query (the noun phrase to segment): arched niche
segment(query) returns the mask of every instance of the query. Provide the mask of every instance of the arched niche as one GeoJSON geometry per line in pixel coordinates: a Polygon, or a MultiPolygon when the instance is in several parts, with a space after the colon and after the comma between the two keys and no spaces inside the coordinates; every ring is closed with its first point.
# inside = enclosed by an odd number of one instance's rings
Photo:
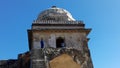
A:
{"type": "Polygon", "coordinates": [[[66,47],[65,46],[65,39],[63,37],[59,37],[57,38],[56,39],[56,48],[66,47]]]}

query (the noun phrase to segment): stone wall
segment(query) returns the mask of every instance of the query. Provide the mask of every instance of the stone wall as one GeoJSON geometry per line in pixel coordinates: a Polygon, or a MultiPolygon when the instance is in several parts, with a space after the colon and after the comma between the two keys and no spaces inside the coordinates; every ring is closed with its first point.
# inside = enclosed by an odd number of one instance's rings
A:
{"type": "MultiPolygon", "coordinates": [[[[85,51],[82,52],[73,48],[44,48],[42,49],[35,49],[31,50],[31,56],[32,54],[31,59],[31,60],[33,63],[32,64],[32,68],[47,68],[45,67],[50,68],[51,68],[50,63],[51,61],[55,59],[55,58],[60,56],[64,54],[68,55],[73,58],[71,59],[76,63],[80,65],[80,68],[93,68],[93,66],[90,55],[89,54],[89,50],[85,51]],[[47,64],[46,62],[47,60],[47,64]]],[[[63,60],[63,62],[65,58],[66,59],[65,57],[63,60]]],[[[52,65],[54,65],[53,63],[52,65]]]]}
{"type": "Polygon", "coordinates": [[[35,49],[31,51],[31,68],[46,68],[46,67],[45,63],[46,65],[45,60],[44,56],[45,58],[44,51],[43,49],[35,49]]]}
{"type": "Polygon", "coordinates": [[[0,68],[17,68],[17,60],[15,59],[11,59],[7,60],[0,60],[0,68]]]}
{"type": "MultiPolygon", "coordinates": [[[[78,68],[78,67],[81,68],[93,68],[93,65],[91,59],[90,52],[88,48],[86,42],[88,41],[84,41],[84,44],[83,51],[72,48],[68,47],[70,48],[53,48],[51,47],[47,48],[33,49],[29,52],[24,52],[26,53],[19,54],[18,59],[2,60],[0,62],[0,68],[52,68],[56,67],[56,66],[53,66],[57,64],[55,64],[53,63],[57,62],[61,63],[56,65],[58,66],[57,67],[58,68],[62,67],[58,65],[63,64],[63,61],[67,63],[69,63],[67,64],[62,65],[63,68],[67,68],[65,66],[69,64],[70,64],[75,68],[75,67],[78,68]],[[56,58],[59,59],[61,59],[56,61],[56,58]],[[73,66],[72,64],[73,62],[73,66]],[[64,60],[65,59],[67,60],[64,60]]],[[[68,65],[67,67],[69,67],[68,65]]]]}
{"type": "Polygon", "coordinates": [[[17,68],[30,68],[30,52],[26,52],[18,55],[17,68]]]}
{"type": "Polygon", "coordinates": [[[81,32],[76,33],[72,32],[34,32],[33,35],[33,48],[37,48],[36,49],[41,47],[40,42],[41,38],[42,40],[43,38],[45,47],[52,47],[56,48],[56,40],[59,36],[60,37],[64,38],[65,42],[65,46],[67,47],[71,47],[75,48],[79,50],[82,50],[83,48],[82,49],[83,45],[83,41],[87,39],[86,36],[86,34],[84,33],[79,33],[81,32]]]}

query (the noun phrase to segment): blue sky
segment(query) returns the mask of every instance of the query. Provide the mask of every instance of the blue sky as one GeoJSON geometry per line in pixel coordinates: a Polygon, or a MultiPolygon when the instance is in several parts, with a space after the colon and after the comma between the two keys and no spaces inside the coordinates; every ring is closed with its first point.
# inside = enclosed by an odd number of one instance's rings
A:
{"type": "Polygon", "coordinates": [[[94,68],[119,68],[120,62],[120,1],[118,0],[0,0],[0,47],[0,60],[5,59],[16,59],[18,54],[21,53],[23,53],[29,50],[28,47],[27,29],[30,29],[31,27],[32,22],[36,19],[39,13],[45,9],[49,8],[54,5],[59,6],[57,7],[63,8],[69,11],[73,16],[76,20],[82,20],[86,24],[86,28],[92,28],[92,30],[88,37],[91,38],[89,42],[89,46],[91,53],[92,61],[93,59],[94,68]]]}

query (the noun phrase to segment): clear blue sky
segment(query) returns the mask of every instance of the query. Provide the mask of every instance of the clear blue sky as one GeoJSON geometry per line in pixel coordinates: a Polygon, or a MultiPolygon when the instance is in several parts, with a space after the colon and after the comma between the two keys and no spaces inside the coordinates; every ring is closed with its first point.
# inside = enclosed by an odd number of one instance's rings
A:
{"type": "Polygon", "coordinates": [[[76,20],[83,20],[86,25],[86,28],[92,28],[92,30],[88,37],[91,38],[89,42],[89,46],[91,53],[92,61],[93,59],[94,68],[120,68],[120,0],[0,0],[0,60],[5,59],[13,59],[18,57],[16,56],[20,53],[23,53],[27,51],[28,51],[28,47],[27,30],[31,28],[31,25],[34,19],[36,19],[39,13],[43,10],[49,8],[53,5],[55,5],[59,7],[64,8],[70,12],[76,20]]]}

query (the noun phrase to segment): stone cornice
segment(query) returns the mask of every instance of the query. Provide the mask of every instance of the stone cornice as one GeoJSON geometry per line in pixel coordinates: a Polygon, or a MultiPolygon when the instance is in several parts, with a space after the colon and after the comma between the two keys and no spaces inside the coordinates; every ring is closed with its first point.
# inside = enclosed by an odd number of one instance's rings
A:
{"type": "Polygon", "coordinates": [[[60,21],[48,20],[35,20],[34,19],[33,24],[83,24],[83,21],[60,21]]]}

